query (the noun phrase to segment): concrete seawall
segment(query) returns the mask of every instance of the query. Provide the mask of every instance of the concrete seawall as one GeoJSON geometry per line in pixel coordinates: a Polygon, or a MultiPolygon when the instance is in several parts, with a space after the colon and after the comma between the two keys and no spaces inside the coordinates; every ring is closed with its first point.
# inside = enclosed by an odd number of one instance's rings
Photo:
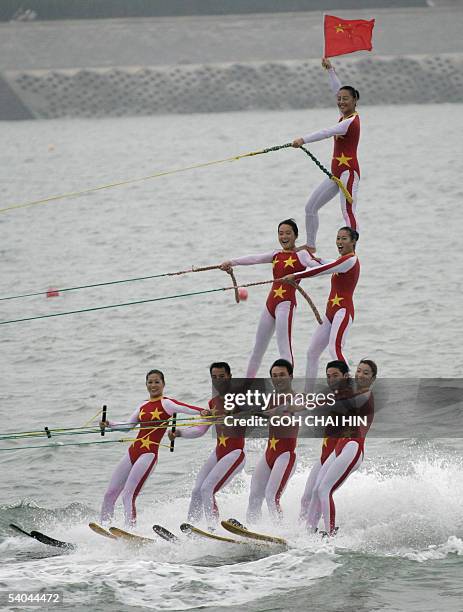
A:
{"type": "MultiPolygon", "coordinates": [[[[139,67],[15,72],[8,72],[3,75],[9,87],[16,95],[23,110],[17,118],[24,118],[24,108],[35,118],[79,117],[108,117],[165,113],[214,112],[256,109],[278,109],[322,107],[330,103],[330,98],[326,75],[320,68],[319,60],[291,61],[255,62],[200,65],[139,67]]],[[[361,91],[361,104],[392,104],[442,102],[460,102],[463,98],[463,54],[450,55],[360,58],[344,61],[342,71],[343,82],[353,84],[361,91]]]]}

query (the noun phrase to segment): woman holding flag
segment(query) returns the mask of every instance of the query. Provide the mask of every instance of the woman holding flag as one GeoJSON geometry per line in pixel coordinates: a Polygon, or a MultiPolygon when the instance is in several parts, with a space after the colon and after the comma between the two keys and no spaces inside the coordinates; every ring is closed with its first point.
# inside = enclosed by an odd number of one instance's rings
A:
{"type": "Polygon", "coordinates": [[[306,220],[307,244],[308,250],[313,254],[316,250],[316,240],[319,224],[318,212],[324,205],[339,193],[342,213],[347,226],[358,231],[358,224],[356,216],[357,193],[360,177],[360,171],[357,156],[357,150],[360,134],[360,120],[355,108],[360,96],[358,91],[350,86],[342,86],[340,81],[331,63],[327,58],[322,58],[322,65],[328,72],[331,89],[337,97],[337,103],[341,116],[338,123],[334,126],[317,131],[296,139],[292,143],[293,147],[300,147],[306,144],[334,137],[334,147],[331,168],[332,174],[342,182],[351,196],[352,202],[348,200],[337,184],[331,178],[325,178],[310,196],[305,208],[306,220]]]}

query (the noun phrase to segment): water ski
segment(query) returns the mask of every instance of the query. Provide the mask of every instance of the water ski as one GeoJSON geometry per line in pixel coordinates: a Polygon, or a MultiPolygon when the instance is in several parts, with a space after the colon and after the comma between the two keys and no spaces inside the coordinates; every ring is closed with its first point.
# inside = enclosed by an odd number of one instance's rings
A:
{"type": "Polygon", "coordinates": [[[78,547],[74,544],[58,540],[40,532],[35,530],[29,532],[18,526],[10,522],[9,526],[16,531],[49,546],[60,548],[68,550],[74,550],[78,547]]]}
{"type": "Polygon", "coordinates": [[[187,523],[180,524],[180,530],[187,535],[194,535],[209,539],[215,540],[217,541],[238,544],[246,544],[246,542],[222,536],[217,535],[197,528],[192,525],[187,523]]]}
{"type": "Polygon", "coordinates": [[[117,538],[116,536],[111,533],[106,529],[100,525],[94,522],[90,522],[88,526],[96,533],[105,537],[109,539],[116,540],[117,538]]]}
{"type": "Polygon", "coordinates": [[[178,537],[174,534],[165,528],[160,525],[153,525],[152,527],[153,531],[160,537],[165,540],[174,543],[174,542],[178,542],[180,541],[178,537]]]}
{"type": "Polygon", "coordinates": [[[156,540],[128,532],[119,528],[115,527],[110,527],[109,532],[118,539],[122,539],[132,543],[139,544],[152,544],[156,542],[156,540]]]}
{"type": "Polygon", "coordinates": [[[251,531],[235,519],[231,518],[226,521],[221,521],[222,526],[228,531],[236,535],[263,542],[278,544],[287,547],[288,545],[286,540],[282,538],[276,536],[272,536],[251,531]]]}

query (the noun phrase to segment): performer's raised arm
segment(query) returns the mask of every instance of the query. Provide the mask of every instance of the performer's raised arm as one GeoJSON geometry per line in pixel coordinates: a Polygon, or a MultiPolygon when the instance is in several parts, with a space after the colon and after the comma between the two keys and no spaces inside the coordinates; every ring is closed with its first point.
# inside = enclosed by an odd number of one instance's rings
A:
{"type": "Polygon", "coordinates": [[[337,75],[336,71],[328,58],[322,58],[322,67],[326,69],[328,73],[330,86],[331,89],[334,94],[337,95],[339,90],[341,87],[341,82],[337,75]]]}

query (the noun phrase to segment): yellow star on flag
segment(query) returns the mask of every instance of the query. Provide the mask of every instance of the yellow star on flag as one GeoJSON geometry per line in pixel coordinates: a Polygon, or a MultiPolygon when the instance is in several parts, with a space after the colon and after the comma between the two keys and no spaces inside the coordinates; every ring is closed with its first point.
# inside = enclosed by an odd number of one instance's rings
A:
{"type": "Polygon", "coordinates": [[[343,24],[337,24],[339,25],[335,26],[336,33],[341,33],[339,32],[343,33],[344,31],[344,26],[341,25],[343,24]]]}
{"type": "Polygon", "coordinates": [[[154,445],[154,442],[152,441],[148,438],[141,438],[140,440],[141,444],[141,448],[145,448],[150,449],[150,445],[154,445]]]}
{"type": "Polygon", "coordinates": [[[278,259],[276,256],[272,261],[272,267],[273,267],[278,263],[278,259]]]}
{"type": "Polygon", "coordinates": [[[334,306],[338,306],[342,305],[340,303],[344,298],[340,296],[336,295],[338,294],[336,293],[334,298],[333,298],[329,301],[331,301],[333,308],[334,306]]]}
{"type": "Polygon", "coordinates": [[[350,166],[349,161],[353,159],[352,157],[348,157],[343,154],[345,153],[342,153],[341,156],[334,158],[338,161],[338,165],[340,166],[344,165],[350,168],[350,166]]]}
{"type": "Polygon", "coordinates": [[[276,439],[273,435],[272,437],[269,441],[270,450],[276,450],[276,446],[279,441],[279,439],[276,439]]]}
{"type": "Polygon", "coordinates": [[[285,293],[286,293],[286,289],[282,288],[284,287],[280,285],[281,286],[277,289],[274,289],[274,298],[283,298],[285,293]]]}
{"type": "Polygon", "coordinates": [[[151,420],[156,420],[160,419],[161,415],[159,410],[157,407],[155,410],[150,413],[151,417],[151,420]]]}
{"type": "Polygon", "coordinates": [[[226,447],[226,441],[230,438],[228,437],[227,437],[223,434],[221,434],[218,439],[219,441],[219,446],[223,446],[226,447]]]}
{"type": "Polygon", "coordinates": [[[328,440],[328,439],[329,438],[325,437],[324,436],[322,446],[327,446],[328,440]]]}
{"type": "Polygon", "coordinates": [[[285,268],[289,266],[289,267],[294,268],[294,262],[295,264],[297,260],[296,258],[292,258],[291,254],[288,259],[284,260],[285,268]]]}

